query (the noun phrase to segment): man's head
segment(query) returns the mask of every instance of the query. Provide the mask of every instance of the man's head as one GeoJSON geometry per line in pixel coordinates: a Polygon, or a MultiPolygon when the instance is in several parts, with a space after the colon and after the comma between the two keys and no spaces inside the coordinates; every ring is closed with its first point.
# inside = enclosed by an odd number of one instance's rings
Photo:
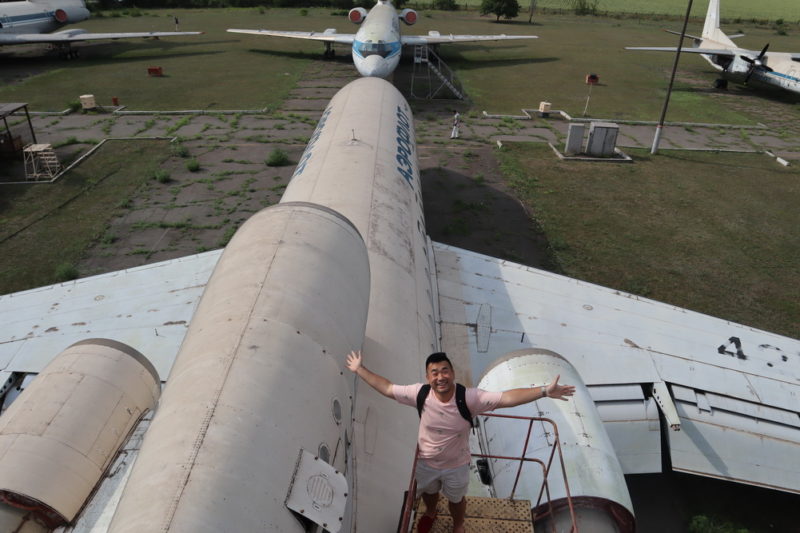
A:
{"type": "Polygon", "coordinates": [[[426,361],[426,378],[428,383],[433,391],[440,395],[447,395],[453,390],[455,385],[454,378],[454,372],[450,361],[445,352],[437,352],[430,355],[426,361]]]}

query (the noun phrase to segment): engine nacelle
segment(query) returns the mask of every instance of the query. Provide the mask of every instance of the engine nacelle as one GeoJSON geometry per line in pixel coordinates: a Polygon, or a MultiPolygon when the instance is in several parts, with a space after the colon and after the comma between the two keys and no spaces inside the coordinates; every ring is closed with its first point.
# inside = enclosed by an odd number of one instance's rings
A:
{"type": "Polygon", "coordinates": [[[64,6],[53,11],[53,17],[58,23],[62,24],[73,23],[85,20],[89,18],[89,11],[84,7],[77,5],[70,6],[64,6]]]}
{"type": "Polygon", "coordinates": [[[418,18],[417,12],[415,10],[406,8],[402,10],[399,16],[407,25],[414,25],[418,18]]]}
{"type": "Polygon", "coordinates": [[[356,24],[361,24],[367,15],[367,11],[362,7],[357,7],[350,10],[348,14],[348,17],[350,21],[356,24]]]}

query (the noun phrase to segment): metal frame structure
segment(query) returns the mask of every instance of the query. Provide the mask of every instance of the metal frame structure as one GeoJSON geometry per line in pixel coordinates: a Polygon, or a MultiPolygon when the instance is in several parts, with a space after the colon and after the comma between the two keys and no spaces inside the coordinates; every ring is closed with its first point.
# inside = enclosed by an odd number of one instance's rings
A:
{"type": "Polygon", "coordinates": [[[23,151],[25,167],[25,175],[27,180],[36,181],[53,179],[61,169],[61,166],[57,156],[53,149],[51,144],[29,144],[24,147],[23,151]]]}
{"type": "MultiPolygon", "coordinates": [[[[543,482],[534,508],[539,509],[542,504],[542,497],[546,495],[546,501],[547,511],[532,516],[533,523],[540,519],[552,514],[554,510],[550,498],[548,478],[557,451],[566,493],[566,498],[571,520],[571,533],[578,533],[577,521],[571,495],[564,462],[557,425],[552,419],[540,417],[532,417],[487,413],[479,416],[523,420],[528,420],[528,428],[521,456],[517,457],[486,454],[471,454],[472,457],[481,458],[520,461],[512,490],[508,499],[513,500],[524,462],[538,463],[541,467],[543,472],[543,482]],[[546,464],[538,459],[525,457],[530,439],[533,423],[539,421],[552,425],[554,436],[554,444],[546,464]]],[[[418,447],[414,459],[411,478],[406,496],[404,500],[403,511],[397,533],[407,533],[411,524],[411,513],[416,497],[416,479],[415,474],[418,457],[418,447]]]]}
{"type": "Polygon", "coordinates": [[[5,135],[11,143],[13,137],[11,132],[11,128],[8,123],[7,117],[12,115],[21,109],[24,109],[30,132],[33,144],[37,144],[35,133],[32,124],[30,115],[27,108],[28,103],[0,103],[0,118],[2,118],[6,133],[5,135]]]}
{"type": "Polygon", "coordinates": [[[414,47],[414,62],[411,81],[411,96],[418,98],[435,99],[441,90],[446,87],[459,99],[464,100],[466,97],[463,90],[457,80],[456,76],[430,45],[418,45],[414,47]],[[427,94],[423,96],[415,94],[414,89],[418,74],[418,69],[424,69],[423,74],[419,76],[427,85],[427,94]],[[437,77],[440,83],[434,90],[433,86],[434,82],[431,77],[431,72],[437,77]]]}

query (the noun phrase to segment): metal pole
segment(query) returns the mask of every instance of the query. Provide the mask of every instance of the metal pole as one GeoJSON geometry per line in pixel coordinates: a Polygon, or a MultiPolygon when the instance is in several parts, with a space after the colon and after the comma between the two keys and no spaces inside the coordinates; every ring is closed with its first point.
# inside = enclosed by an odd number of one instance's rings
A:
{"type": "Polygon", "coordinates": [[[689,18],[693,0],[688,0],[687,8],[675,58],[668,88],[664,104],[659,122],[657,126],[650,154],[657,154],[659,143],[667,111],[678,64],[689,18]]]}
{"type": "Polygon", "coordinates": [[[27,104],[24,107],[24,109],[29,127],[33,141],[33,144],[37,144],[37,141],[34,129],[32,125],[31,118],[28,111],[27,104]]]}

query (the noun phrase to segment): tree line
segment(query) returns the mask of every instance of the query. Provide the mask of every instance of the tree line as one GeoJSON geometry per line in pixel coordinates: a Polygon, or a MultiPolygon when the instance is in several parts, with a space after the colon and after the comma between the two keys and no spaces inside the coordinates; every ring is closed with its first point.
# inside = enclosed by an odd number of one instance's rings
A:
{"type": "MultiPolygon", "coordinates": [[[[358,6],[369,10],[374,4],[374,0],[96,0],[89,5],[92,10],[108,10],[122,8],[212,8],[235,7],[261,7],[294,8],[325,7],[340,10],[348,10],[358,6]]],[[[517,17],[520,10],[519,0],[482,0],[480,10],[482,14],[494,14],[498,20],[502,17],[507,19],[517,17]]],[[[430,4],[419,7],[428,7],[438,10],[459,10],[459,5],[456,0],[431,0],[430,4]]],[[[413,7],[418,7],[404,0],[393,0],[393,5],[399,8],[407,4],[413,7]]]]}

